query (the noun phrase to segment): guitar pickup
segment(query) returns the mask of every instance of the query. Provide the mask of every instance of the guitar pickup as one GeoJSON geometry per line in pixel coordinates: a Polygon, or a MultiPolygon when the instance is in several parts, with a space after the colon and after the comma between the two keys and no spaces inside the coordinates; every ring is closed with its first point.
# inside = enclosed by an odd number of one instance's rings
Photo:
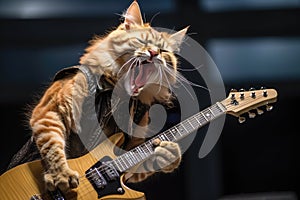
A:
{"type": "Polygon", "coordinates": [[[117,179],[118,177],[119,179],[119,174],[115,168],[111,165],[110,165],[103,163],[102,163],[104,167],[103,166],[104,174],[106,177],[108,181],[112,181],[117,179]]]}
{"type": "Polygon", "coordinates": [[[107,182],[104,177],[98,169],[99,168],[91,168],[86,174],[86,176],[88,179],[95,187],[100,189],[105,187],[107,184],[107,182]]]}

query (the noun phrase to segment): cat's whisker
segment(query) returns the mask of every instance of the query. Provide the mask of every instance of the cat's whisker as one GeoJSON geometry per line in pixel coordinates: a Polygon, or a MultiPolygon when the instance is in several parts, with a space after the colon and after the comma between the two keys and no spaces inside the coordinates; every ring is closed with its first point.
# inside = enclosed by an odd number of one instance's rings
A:
{"type": "Polygon", "coordinates": [[[159,12],[157,12],[157,13],[153,15],[149,23],[151,25],[153,20],[155,20],[153,19],[161,13],[159,12]]]}
{"type": "Polygon", "coordinates": [[[164,69],[167,67],[164,67],[162,71],[163,73],[162,74],[165,78],[168,85],[168,87],[172,92],[172,87],[168,79],[167,74],[166,74],[164,69]]]}
{"type": "Polygon", "coordinates": [[[161,88],[163,80],[163,75],[161,67],[159,68],[159,72],[160,86],[160,91],[161,89],[161,88]]]}
{"type": "Polygon", "coordinates": [[[195,71],[199,69],[205,65],[201,64],[200,66],[190,69],[186,69],[178,67],[177,66],[178,71],[189,72],[195,71]]]}
{"type": "MultiPolygon", "coordinates": [[[[192,98],[193,100],[194,98],[190,91],[189,90],[181,80],[177,80],[178,83],[184,87],[184,88],[192,98]]],[[[174,76],[172,72],[171,74],[168,70],[165,70],[168,74],[174,77],[177,77],[177,75],[174,76]]]]}
{"type": "Polygon", "coordinates": [[[189,32],[191,33],[186,33],[187,36],[193,35],[197,35],[199,33],[193,32],[189,32]]]}
{"type": "Polygon", "coordinates": [[[159,93],[161,89],[162,86],[165,86],[163,84],[163,80],[166,80],[167,84],[166,82],[167,86],[164,87],[166,87],[170,89],[172,91],[171,85],[168,80],[168,78],[164,72],[163,70],[166,66],[163,65],[163,61],[162,60],[158,60],[160,61],[159,63],[155,63],[158,71],[157,76],[159,76],[159,91],[156,93],[159,93]]]}
{"type": "MultiPolygon", "coordinates": [[[[186,83],[191,85],[192,86],[193,86],[204,89],[208,91],[210,90],[208,88],[198,84],[191,81],[190,81],[183,76],[180,72],[177,72],[175,78],[176,78],[186,83]]],[[[170,70],[169,68],[165,68],[166,70],[170,70]]]]}
{"type": "Polygon", "coordinates": [[[125,66],[133,60],[136,59],[134,56],[132,57],[122,65],[121,69],[120,67],[118,74],[117,75],[118,77],[124,68],[125,67],[127,67],[125,66]]]}
{"type": "Polygon", "coordinates": [[[130,73],[133,72],[131,71],[133,67],[134,68],[137,62],[138,64],[139,60],[137,58],[130,64],[129,68],[126,73],[125,77],[127,78],[129,76],[130,78],[130,73]]]}
{"type": "Polygon", "coordinates": [[[159,65],[158,63],[155,63],[155,65],[157,69],[158,73],[157,73],[155,78],[154,79],[155,81],[158,76],[159,84],[159,89],[157,93],[157,94],[161,91],[162,81],[163,78],[162,77],[161,67],[160,66],[156,66],[156,64],[159,65]]]}

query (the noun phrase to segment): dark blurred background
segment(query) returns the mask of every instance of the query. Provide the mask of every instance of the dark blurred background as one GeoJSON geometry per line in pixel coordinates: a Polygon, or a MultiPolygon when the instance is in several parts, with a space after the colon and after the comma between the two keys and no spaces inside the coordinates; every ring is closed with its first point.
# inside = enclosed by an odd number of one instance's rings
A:
{"type": "MultiPolygon", "coordinates": [[[[191,146],[185,153],[180,168],[172,174],[159,174],[136,187],[146,192],[148,199],[200,199],[209,200],[248,197],[273,196],[269,199],[296,199],[300,192],[299,173],[299,119],[298,115],[300,98],[300,0],[150,0],[140,0],[139,3],[147,21],[157,14],[152,21],[153,26],[179,30],[190,24],[189,35],[205,48],[216,64],[222,76],[227,93],[233,88],[267,87],[277,89],[279,97],[272,111],[240,124],[235,117],[227,116],[222,134],[216,146],[206,157],[199,159],[198,154],[207,126],[200,130],[191,146]]],[[[30,136],[26,115],[28,108],[44,90],[57,70],[67,66],[76,65],[90,39],[96,34],[101,35],[119,24],[121,13],[130,5],[131,1],[115,0],[0,0],[0,7],[0,100],[2,136],[0,148],[1,156],[0,167],[3,174],[10,159],[30,136]]],[[[206,91],[200,89],[199,94],[205,96],[199,107],[203,108],[209,104],[206,91]]]]}

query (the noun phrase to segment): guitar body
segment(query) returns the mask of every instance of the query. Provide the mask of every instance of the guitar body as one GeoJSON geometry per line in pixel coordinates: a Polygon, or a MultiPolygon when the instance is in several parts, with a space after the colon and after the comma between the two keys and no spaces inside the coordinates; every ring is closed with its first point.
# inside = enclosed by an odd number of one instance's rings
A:
{"type": "MultiPolygon", "coordinates": [[[[64,198],[58,200],[71,200],[75,199],[82,200],[94,200],[98,199],[105,200],[128,199],[145,200],[145,196],[144,193],[132,190],[124,184],[124,175],[121,175],[117,181],[117,185],[122,187],[122,194],[113,191],[113,193],[102,196],[98,193],[85,175],[86,171],[92,166],[104,157],[116,158],[113,149],[123,143],[124,140],[123,133],[114,135],[100,144],[91,152],[79,158],[67,160],[71,169],[76,170],[80,175],[80,182],[78,187],[63,195],[64,198]]],[[[20,165],[6,172],[0,176],[0,200],[20,200],[41,199],[45,200],[56,199],[47,191],[46,191],[43,179],[43,169],[42,162],[39,160],[20,165]]],[[[105,186],[109,187],[110,185],[105,186]]]]}

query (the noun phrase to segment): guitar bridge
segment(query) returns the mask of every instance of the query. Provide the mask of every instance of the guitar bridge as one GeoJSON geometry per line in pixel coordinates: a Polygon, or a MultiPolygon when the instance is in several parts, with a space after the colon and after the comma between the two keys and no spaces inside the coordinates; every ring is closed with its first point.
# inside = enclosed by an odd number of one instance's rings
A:
{"type": "Polygon", "coordinates": [[[98,197],[99,198],[106,195],[115,194],[123,194],[124,192],[123,187],[122,189],[121,184],[119,178],[120,177],[119,173],[115,168],[109,161],[112,160],[108,157],[105,157],[99,161],[85,172],[86,177],[92,185],[95,190],[97,191],[98,197]]]}

